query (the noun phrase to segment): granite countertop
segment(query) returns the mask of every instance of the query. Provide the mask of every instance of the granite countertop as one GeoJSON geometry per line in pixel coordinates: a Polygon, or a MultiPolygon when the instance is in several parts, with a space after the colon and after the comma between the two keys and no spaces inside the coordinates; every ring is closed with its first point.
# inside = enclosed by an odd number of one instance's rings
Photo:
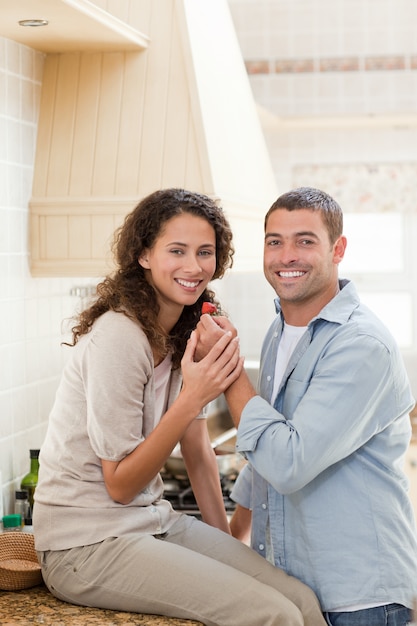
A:
{"type": "Polygon", "coordinates": [[[153,615],[140,614],[77,606],[63,602],[55,598],[44,585],[20,591],[0,591],[0,624],[4,626],[32,626],[41,624],[45,626],[134,626],[202,626],[201,622],[153,615]]]}

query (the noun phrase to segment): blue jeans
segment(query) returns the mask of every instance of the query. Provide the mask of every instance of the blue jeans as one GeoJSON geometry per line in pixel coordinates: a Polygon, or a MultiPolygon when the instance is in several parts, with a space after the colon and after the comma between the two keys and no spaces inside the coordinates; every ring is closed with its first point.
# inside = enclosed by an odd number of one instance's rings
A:
{"type": "Polygon", "coordinates": [[[411,611],[402,605],[396,604],[389,604],[384,606],[349,612],[332,612],[323,614],[329,626],[405,626],[411,623],[411,611]]]}

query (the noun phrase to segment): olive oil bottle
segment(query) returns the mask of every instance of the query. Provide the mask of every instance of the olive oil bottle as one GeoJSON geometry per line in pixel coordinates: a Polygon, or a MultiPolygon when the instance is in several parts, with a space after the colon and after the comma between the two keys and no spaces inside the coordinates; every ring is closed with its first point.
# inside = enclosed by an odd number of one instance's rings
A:
{"type": "Polygon", "coordinates": [[[33,506],[34,500],[34,495],[35,489],[37,485],[38,480],[39,462],[39,449],[30,449],[30,469],[29,473],[24,476],[21,482],[21,489],[28,492],[29,510],[28,514],[32,517],[33,506]]]}

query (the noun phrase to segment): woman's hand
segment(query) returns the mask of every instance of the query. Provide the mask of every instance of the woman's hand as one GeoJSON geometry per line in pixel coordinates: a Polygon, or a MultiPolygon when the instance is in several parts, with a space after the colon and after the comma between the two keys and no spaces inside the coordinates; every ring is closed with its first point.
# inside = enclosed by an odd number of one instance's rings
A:
{"type": "Polygon", "coordinates": [[[195,360],[198,361],[205,357],[218,340],[225,332],[230,331],[233,338],[237,337],[237,332],[235,328],[231,323],[229,319],[223,316],[213,316],[206,314],[201,316],[196,328],[198,339],[195,355],[195,360]]]}
{"type": "Polygon", "coordinates": [[[243,360],[240,356],[238,337],[233,337],[230,331],[220,330],[220,336],[205,356],[198,363],[195,359],[198,340],[198,331],[193,331],[187,345],[181,364],[184,384],[181,395],[186,394],[192,404],[197,403],[199,407],[199,411],[206,405],[226,390],[239,376],[243,368],[243,360]]]}

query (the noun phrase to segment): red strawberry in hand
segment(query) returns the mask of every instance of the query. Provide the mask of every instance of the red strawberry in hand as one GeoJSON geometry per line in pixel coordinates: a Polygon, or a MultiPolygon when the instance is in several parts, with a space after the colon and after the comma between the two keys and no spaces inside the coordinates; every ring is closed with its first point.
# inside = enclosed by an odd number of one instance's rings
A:
{"type": "Polygon", "coordinates": [[[202,303],[202,314],[206,314],[215,315],[217,314],[217,310],[216,306],[212,303],[207,301],[202,303]]]}

